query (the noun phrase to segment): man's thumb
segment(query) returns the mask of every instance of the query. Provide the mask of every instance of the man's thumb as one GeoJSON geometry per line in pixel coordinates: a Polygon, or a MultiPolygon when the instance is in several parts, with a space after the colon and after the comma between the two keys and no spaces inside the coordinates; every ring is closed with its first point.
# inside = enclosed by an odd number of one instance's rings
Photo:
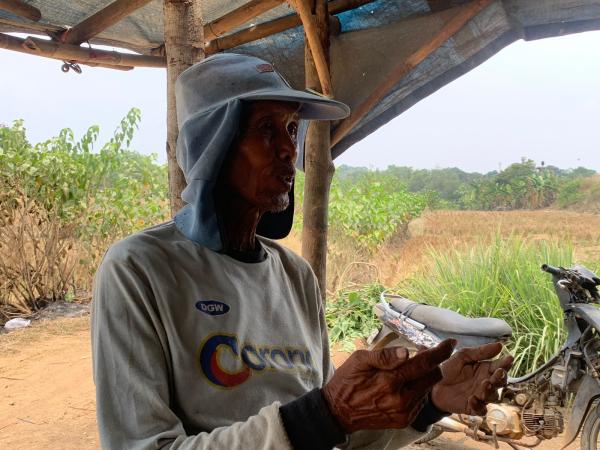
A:
{"type": "Polygon", "coordinates": [[[368,364],[372,367],[382,370],[393,370],[397,369],[409,359],[409,353],[407,349],[403,347],[388,347],[380,350],[370,351],[368,364]]]}

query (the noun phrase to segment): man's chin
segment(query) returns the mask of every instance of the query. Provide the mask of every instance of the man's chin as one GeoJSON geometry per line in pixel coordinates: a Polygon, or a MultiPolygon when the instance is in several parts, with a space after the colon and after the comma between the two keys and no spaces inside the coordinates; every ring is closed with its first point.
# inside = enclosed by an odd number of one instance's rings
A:
{"type": "Polygon", "coordinates": [[[270,205],[265,208],[267,212],[276,213],[283,212],[289,205],[289,196],[287,193],[284,195],[275,197],[271,199],[270,205]]]}

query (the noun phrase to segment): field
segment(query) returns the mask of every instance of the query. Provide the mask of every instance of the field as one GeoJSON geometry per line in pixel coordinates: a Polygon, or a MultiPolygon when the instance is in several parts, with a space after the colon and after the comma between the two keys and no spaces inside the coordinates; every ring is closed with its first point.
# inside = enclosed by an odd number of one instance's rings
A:
{"type": "MultiPolygon", "coordinates": [[[[95,406],[91,373],[88,318],[76,319],[64,319],[37,324],[28,329],[0,336],[0,387],[4,394],[0,403],[0,448],[35,450],[59,445],[65,449],[88,449],[99,448],[95,425],[95,406]]],[[[439,211],[428,212],[408,225],[408,237],[403,234],[393,237],[371,255],[360,253],[345,254],[334,242],[329,269],[330,275],[329,288],[332,299],[336,290],[352,289],[365,283],[378,282],[388,287],[400,285],[431,270],[431,251],[447,252],[464,249],[468,250],[483,242],[491,243],[499,237],[503,241],[519,235],[523,243],[554,242],[570,242],[576,261],[595,264],[600,246],[600,216],[566,211],[522,211],[500,212],[439,211]]],[[[443,439],[430,446],[414,447],[424,449],[433,448],[450,450],[483,448],[461,441],[459,436],[451,436],[452,440],[443,439]]],[[[284,243],[297,251],[301,245],[296,234],[286,239],[284,243]]],[[[344,360],[347,354],[339,352],[333,356],[338,364],[344,360]]],[[[555,441],[539,448],[546,450],[560,448],[555,441]]]]}

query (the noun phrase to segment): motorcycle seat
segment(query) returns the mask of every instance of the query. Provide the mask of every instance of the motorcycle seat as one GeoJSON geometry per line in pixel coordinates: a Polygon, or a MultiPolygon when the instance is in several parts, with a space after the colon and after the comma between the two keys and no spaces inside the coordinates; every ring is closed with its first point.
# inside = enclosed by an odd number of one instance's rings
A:
{"type": "Polygon", "coordinates": [[[469,318],[455,312],[446,309],[418,303],[412,301],[398,296],[387,296],[392,299],[390,304],[393,309],[402,314],[424,325],[429,328],[448,334],[499,338],[510,337],[512,334],[512,329],[504,320],[493,318],[469,318]]]}

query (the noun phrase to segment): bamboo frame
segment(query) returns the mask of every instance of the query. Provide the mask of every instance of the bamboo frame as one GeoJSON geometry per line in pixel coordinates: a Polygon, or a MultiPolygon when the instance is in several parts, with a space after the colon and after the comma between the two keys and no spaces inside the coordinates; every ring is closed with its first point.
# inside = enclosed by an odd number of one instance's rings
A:
{"type": "MultiPolygon", "coordinates": [[[[328,211],[330,186],[335,170],[330,149],[331,124],[327,121],[314,121],[309,126],[305,142],[304,165],[305,174],[302,237],[302,255],[310,264],[318,280],[322,302],[326,303],[327,282],[326,271],[327,261],[328,211]]],[[[310,13],[316,26],[319,45],[323,50],[327,65],[329,64],[330,18],[327,0],[313,0],[314,14],[310,13]]],[[[312,48],[308,44],[308,39],[305,39],[305,72],[306,88],[318,90],[321,84],[320,78],[317,72],[312,48]]]]}
{"type": "Polygon", "coordinates": [[[152,0],[117,0],[101,10],[92,15],[73,27],[66,30],[60,35],[60,41],[67,44],[79,44],[88,40],[121,20],[143,6],[152,0]]]}
{"type": "Polygon", "coordinates": [[[166,67],[166,62],[165,58],[153,56],[126,54],[113,51],[100,50],[67,44],[63,44],[53,41],[33,37],[29,37],[25,39],[0,33],[0,48],[54,59],[72,61],[89,65],[96,65],[104,67],[116,66],[129,67],[166,67]]]}
{"type": "Polygon", "coordinates": [[[20,0],[0,0],[0,9],[8,11],[20,17],[28,19],[36,22],[41,19],[41,13],[39,9],[20,0]]]}
{"type": "Polygon", "coordinates": [[[306,37],[311,51],[323,94],[330,97],[332,96],[332,89],[329,68],[323,45],[320,38],[318,29],[308,5],[304,0],[289,0],[289,2],[296,10],[301,20],[304,27],[306,37]]]}
{"type": "MultiPolygon", "coordinates": [[[[205,50],[207,55],[212,54],[229,49],[266,37],[270,36],[295,27],[302,25],[300,17],[296,14],[291,15],[253,26],[232,34],[213,40],[206,44],[205,50]]],[[[376,0],[334,0],[328,3],[329,9],[329,14],[334,15],[371,3],[376,0]]]]}
{"type": "Polygon", "coordinates": [[[495,0],[475,0],[470,3],[458,8],[457,12],[441,29],[438,33],[398,65],[382,83],[374,89],[370,95],[360,104],[354,108],[350,116],[342,121],[332,133],[331,146],[335,146],[370,112],[375,105],[381,101],[400,80],[431,54],[442,46],[445,42],[459,31],[473,18],[480,12],[491,4],[495,0]]]}
{"type": "Polygon", "coordinates": [[[230,31],[236,27],[241,25],[249,21],[255,17],[264,13],[284,3],[286,0],[252,0],[247,3],[204,26],[204,38],[207,42],[215,39],[230,31]]]}

